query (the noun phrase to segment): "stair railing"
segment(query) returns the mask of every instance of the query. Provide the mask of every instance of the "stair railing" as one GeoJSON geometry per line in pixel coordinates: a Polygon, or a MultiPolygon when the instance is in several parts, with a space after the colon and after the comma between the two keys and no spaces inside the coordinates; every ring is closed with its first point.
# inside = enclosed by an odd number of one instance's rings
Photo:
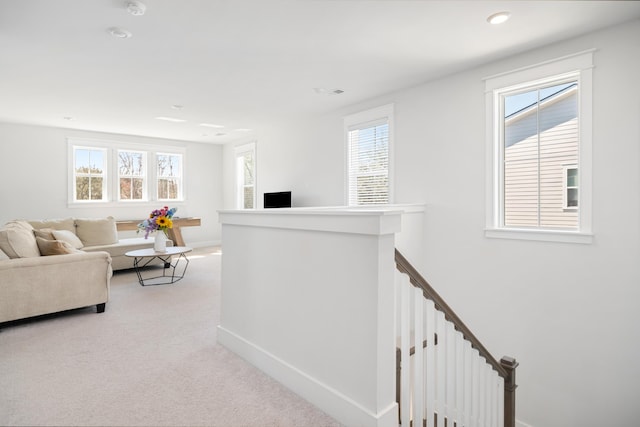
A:
{"type": "Polygon", "coordinates": [[[498,362],[457,315],[400,252],[395,250],[395,259],[397,270],[396,280],[398,332],[397,367],[397,396],[401,426],[446,427],[515,427],[515,370],[518,364],[514,358],[504,357],[498,362]],[[422,420],[418,425],[414,420],[422,420]]]}

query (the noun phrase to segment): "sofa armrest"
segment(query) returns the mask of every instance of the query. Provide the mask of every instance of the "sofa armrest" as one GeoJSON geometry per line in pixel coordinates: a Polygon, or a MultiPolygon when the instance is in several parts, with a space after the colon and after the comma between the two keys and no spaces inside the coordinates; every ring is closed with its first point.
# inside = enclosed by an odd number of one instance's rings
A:
{"type": "Polygon", "coordinates": [[[23,268],[40,267],[49,265],[70,264],[85,261],[103,259],[108,260],[108,263],[111,264],[110,254],[107,252],[79,252],[71,254],[46,256],[24,258],[6,259],[0,259],[0,271],[10,269],[23,268]]]}
{"type": "Polygon", "coordinates": [[[71,254],[0,260],[0,323],[7,321],[93,305],[100,305],[108,302],[110,280],[112,275],[111,258],[107,252],[95,252],[91,253],[80,252],[71,254]]]}

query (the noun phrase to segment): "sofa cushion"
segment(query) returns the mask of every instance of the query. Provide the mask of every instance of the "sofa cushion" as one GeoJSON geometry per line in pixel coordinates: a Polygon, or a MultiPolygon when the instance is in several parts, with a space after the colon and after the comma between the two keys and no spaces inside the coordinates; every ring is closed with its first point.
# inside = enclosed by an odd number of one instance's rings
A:
{"type": "Polygon", "coordinates": [[[83,248],[83,243],[78,236],[74,233],[68,230],[52,230],[53,240],[63,241],[70,244],[73,248],[78,249],[83,248]]]}
{"type": "Polygon", "coordinates": [[[55,240],[48,240],[41,237],[36,237],[36,241],[41,255],[45,256],[69,254],[79,252],[78,250],[74,248],[68,243],[63,241],[55,240]]]}
{"type": "Polygon", "coordinates": [[[41,220],[33,220],[27,221],[32,225],[34,229],[44,229],[67,230],[72,232],[75,234],[76,230],[74,220],[73,218],[63,218],[65,219],[41,220]]]}
{"type": "Polygon", "coordinates": [[[9,221],[0,231],[0,249],[10,258],[18,258],[39,257],[40,254],[33,231],[33,227],[26,221],[9,221]]]}
{"type": "Polygon", "coordinates": [[[112,216],[106,218],[96,219],[76,219],[76,233],[82,242],[84,246],[90,246],[114,244],[118,242],[118,237],[115,220],[112,216]]]}

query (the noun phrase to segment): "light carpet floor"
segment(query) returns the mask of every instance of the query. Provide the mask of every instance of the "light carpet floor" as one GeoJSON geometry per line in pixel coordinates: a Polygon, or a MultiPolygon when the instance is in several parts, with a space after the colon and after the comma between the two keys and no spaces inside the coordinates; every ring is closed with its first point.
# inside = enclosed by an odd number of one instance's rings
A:
{"type": "Polygon", "coordinates": [[[183,280],[171,285],[140,287],[133,271],[116,272],[112,279],[110,300],[104,313],[97,314],[94,307],[69,311],[64,313],[0,325],[0,426],[230,426],[321,426],[332,427],[340,424],[216,342],[216,327],[219,322],[220,304],[220,248],[201,248],[191,253],[188,270],[183,280]]]}

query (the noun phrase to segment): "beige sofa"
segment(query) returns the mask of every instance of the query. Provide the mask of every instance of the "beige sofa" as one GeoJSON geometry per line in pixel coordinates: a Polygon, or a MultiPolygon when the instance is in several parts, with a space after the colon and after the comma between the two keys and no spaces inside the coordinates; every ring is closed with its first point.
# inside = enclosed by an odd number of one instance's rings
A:
{"type": "MultiPolygon", "coordinates": [[[[115,220],[112,216],[106,218],[71,218],[48,220],[28,220],[35,230],[57,230],[56,237],[60,239],[65,239],[77,249],[87,252],[105,251],[109,253],[112,259],[112,267],[114,271],[133,268],[133,258],[126,257],[124,253],[139,249],[152,248],[155,240],[151,235],[147,240],[143,237],[127,238],[119,239],[115,220]],[[71,232],[73,236],[67,233],[63,231],[71,232]]],[[[167,245],[172,246],[172,242],[168,240],[167,245]]]]}
{"type": "Polygon", "coordinates": [[[111,258],[108,252],[98,251],[89,253],[78,250],[66,243],[34,236],[33,228],[25,221],[15,221],[5,225],[0,231],[0,248],[6,256],[0,260],[0,323],[24,318],[95,305],[98,312],[103,312],[108,301],[110,280],[112,275],[111,258]]]}
{"type": "Polygon", "coordinates": [[[153,247],[153,238],[139,238],[119,239],[114,218],[95,218],[71,218],[51,220],[11,221],[0,228],[0,323],[23,318],[94,305],[98,312],[103,312],[109,297],[109,286],[113,270],[133,268],[133,259],[125,256],[128,251],[153,247]]]}

